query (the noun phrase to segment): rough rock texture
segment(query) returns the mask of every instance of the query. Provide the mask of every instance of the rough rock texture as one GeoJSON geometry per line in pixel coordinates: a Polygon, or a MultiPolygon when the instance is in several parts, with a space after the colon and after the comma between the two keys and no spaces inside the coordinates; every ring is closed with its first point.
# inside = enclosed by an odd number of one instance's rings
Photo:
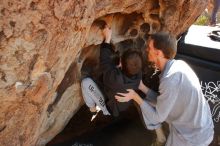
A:
{"type": "Polygon", "coordinates": [[[143,46],[145,40],[149,34],[154,33],[161,30],[165,30],[177,36],[186,30],[204,10],[207,4],[207,0],[125,0],[121,1],[117,0],[0,0],[0,104],[0,145],[4,146],[8,145],[13,146],[43,145],[61,131],[70,119],[83,103],[80,90],[80,68],[86,58],[94,58],[97,53],[96,49],[103,39],[100,30],[104,19],[113,28],[113,41],[120,50],[131,45],[137,48],[143,46]]]}

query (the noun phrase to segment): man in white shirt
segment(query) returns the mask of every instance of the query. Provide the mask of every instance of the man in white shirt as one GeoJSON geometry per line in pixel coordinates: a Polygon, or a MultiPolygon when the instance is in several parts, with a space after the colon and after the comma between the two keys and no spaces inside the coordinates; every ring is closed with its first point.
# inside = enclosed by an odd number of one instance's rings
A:
{"type": "Polygon", "coordinates": [[[153,63],[154,63],[155,67],[161,71],[160,77],[159,94],[155,92],[147,87],[141,82],[139,88],[141,90],[146,94],[146,100],[143,100],[133,89],[127,89],[128,93],[119,93],[114,97],[120,102],[126,102],[132,99],[137,102],[140,106],[144,117],[145,123],[152,125],[166,121],[169,125],[170,133],[166,142],[166,146],[208,146],[212,141],[214,132],[213,128],[214,128],[210,110],[209,106],[203,95],[200,84],[198,78],[194,72],[189,66],[188,64],[183,61],[174,59],[177,50],[176,39],[172,36],[164,32],[159,32],[161,33],[154,34],[150,37],[147,49],[148,60],[153,63]],[[148,99],[155,99],[156,101],[155,105],[149,104],[148,99]]]}

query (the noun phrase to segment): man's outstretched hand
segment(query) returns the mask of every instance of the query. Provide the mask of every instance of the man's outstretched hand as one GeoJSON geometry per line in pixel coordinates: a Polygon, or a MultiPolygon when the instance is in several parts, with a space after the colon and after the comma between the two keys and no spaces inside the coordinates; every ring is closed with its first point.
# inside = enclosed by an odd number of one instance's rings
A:
{"type": "Polygon", "coordinates": [[[132,99],[138,103],[139,105],[143,103],[143,101],[137,93],[132,89],[127,89],[128,93],[117,93],[115,96],[116,100],[119,102],[127,102],[131,100],[132,99]]]}
{"type": "Polygon", "coordinates": [[[132,100],[135,95],[136,97],[136,92],[135,91],[131,89],[127,89],[128,93],[117,93],[117,95],[115,95],[116,100],[119,102],[127,102],[131,100],[131,98],[132,100]]]}

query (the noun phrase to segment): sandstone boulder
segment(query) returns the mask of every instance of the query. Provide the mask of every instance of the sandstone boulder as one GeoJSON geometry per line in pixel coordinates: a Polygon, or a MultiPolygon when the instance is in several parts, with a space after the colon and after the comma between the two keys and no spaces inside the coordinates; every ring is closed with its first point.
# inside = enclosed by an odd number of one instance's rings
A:
{"type": "Polygon", "coordinates": [[[80,88],[80,69],[84,61],[88,58],[97,58],[97,50],[98,46],[103,40],[100,29],[104,20],[112,27],[113,33],[112,42],[121,50],[130,44],[137,48],[141,48],[149,34],[157,32],[162,30],[167,31],[177,36],[184,32],[196,19],[201,14],[205,8],[208,0],[124,0],[122,1],[116,0],[30,0],[0,0],[0,104],[0,146],[13,146],[44,145],[65,127],[69,120],[77,111],[83,103],[80,88]]]}

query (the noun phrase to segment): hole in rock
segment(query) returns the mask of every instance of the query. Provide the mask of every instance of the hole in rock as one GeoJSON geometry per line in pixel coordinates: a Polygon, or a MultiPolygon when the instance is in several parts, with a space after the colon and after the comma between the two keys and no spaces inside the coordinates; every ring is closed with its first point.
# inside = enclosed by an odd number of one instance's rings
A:
{"type": "Polygon", "coordinates": [[[138,31],[136,29],[132,29],[130,33],[131,36],[134,37],[138,34],[138,31]]]}
{"type": "Polygon", "coordinates": [[[36,10],[37,8],[37,3],[32,1],[30,4],[30,9],[32,10],[36,10]]]}
{"type": "MultiPolygon", "coordinates": [[[[3,31],[0,31],[0,42],[4,40],[6,37],[7,36],[5,36],[3,31]]],[[[1,46],[1,45],[0,44],[0,46],[1,46]]]]}
{"type": "Polygon", "coordinates": [[[140,26],[140,30],[145,33],[148,33],[150,30],[150,25],[148,23],[144,23],[140,26]]]}
{"type": "MultiPolygon", "coordinates": [[[[120,35],[123,35],[130,29],[138,28],[139,23],[143,22],[144,20],[141,13],[140,14],[135,12],[128,14],[124,14],[118,13],[112,14],[113,16],[112,24],[112,28],[115,29],[115,32],[120,35]]],[[[135,36],[137,35],[135,31],[134,29],[132,34],[129,35],[136,34],[135,36]]]]}
{"type": "Polygon", "coordinates": [[[1,14],[4,15],[5,15],[5,13],[6,9],[4,8],[1,9],[1,14]]]}
{"type": "Polygon", "coordinates": [[[16,22],[12,21],[9,22],[11,27],[15,27],[16,22]]]}

